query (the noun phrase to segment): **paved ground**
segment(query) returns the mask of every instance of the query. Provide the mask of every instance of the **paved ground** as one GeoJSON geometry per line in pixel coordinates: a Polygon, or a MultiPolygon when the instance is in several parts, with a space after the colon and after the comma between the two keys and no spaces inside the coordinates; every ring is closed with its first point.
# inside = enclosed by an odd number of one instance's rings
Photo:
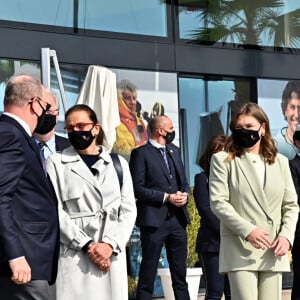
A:
{"type": "MultiPolygon", "coordinates": [[[[291,291],[289,290],[283,290],[282,296],[282,300],[290,300],[291,298],[291,291]]],[[[198,300],[203,300],[204,298],[204,296],[203,295],[199,295],[198,300]]],[[[157,300],[162,300],[165,298],[154,298],[157,300]]]]}
{"type": "MultiPolygon", "coordinates": [[[[291,291],[289,290],[283,290],[282,296],[282,300],[290,300],[291,298],[291,291]]],[[[203,300],[204,298],[204,296],[200,296],[199,295],[198,300],[203,300]]]]}

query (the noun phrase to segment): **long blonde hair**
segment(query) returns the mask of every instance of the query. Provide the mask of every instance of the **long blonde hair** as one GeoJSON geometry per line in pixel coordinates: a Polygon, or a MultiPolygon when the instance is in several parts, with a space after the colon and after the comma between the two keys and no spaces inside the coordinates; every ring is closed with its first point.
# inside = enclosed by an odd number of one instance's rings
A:
{"type": "MultiPolygon", "coordinates": [[[[242,115],[248,115],[253,117],[261,124],[265,124],[265,132],[263,136],[261,136],[260,147],[260,153],[264,158],[268,164],[274,163],[277,152],[277,148],[276,147],[273,139],[271,135],[270,129],[269,120],[266,114],[259,105],[250,102],[243,105],[234,115],[231,121],[230,126],[231,132],[235,129],[238,118],[242,115]]],[[[235,156],[240,157],[243,152],[244,154],[244,148],[241,147],[235,144],[231,135],[228,140],[225,146],[225,150],[228,152],[228,161],[232,160],[235,156]]]]}

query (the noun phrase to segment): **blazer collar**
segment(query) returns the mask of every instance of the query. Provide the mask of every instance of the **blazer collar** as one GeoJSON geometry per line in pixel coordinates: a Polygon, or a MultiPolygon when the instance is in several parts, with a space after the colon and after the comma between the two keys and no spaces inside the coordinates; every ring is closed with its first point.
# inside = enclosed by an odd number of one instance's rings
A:
{"type": "MultiPolygon", "coordinates": [[[[249,184],[249,186],[252,191],[253,195],[258,203],[261,207],[268,217],[272,219],[272,215],[270,214],[268,202],[266,195],[266,186],[269,182],[265,182],[263,187],[260,182],[257,178],[257,175],[251,159],[244,154],[239,157],[241,158],[236,160],[237,164],[239,167],[241,172],[244,176],[246,180],[249,184]]],[[[265,178],[269,178],[270,174],[269,166],[265,161],[265,178]]]]}

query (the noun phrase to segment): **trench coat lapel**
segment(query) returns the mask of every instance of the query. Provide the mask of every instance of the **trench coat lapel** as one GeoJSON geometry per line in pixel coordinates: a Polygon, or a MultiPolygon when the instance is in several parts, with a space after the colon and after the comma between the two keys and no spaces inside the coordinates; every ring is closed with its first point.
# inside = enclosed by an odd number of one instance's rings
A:
{"type": "Polygon", "coordinates": [[[97,181],[95,177],[84,162],[77,153],[72,147],[69,148],[63,151],[62,158],[63,162],[72,164],[71,169],[71,170],[85,181],[92,185],[99,191],[99,187],[97,181]]]}
{"type": "MultiPolygon", "coordinates": [[[[256,172],[253,166],[253,162],[248,158],[244,155],[242,155],[240,160],[237,160],[237,164],[241,172],[241,173],[245,178],[249,185],[249,187],[252,191],[254,197],[262,209],[269,218],[272,219],[272,217],[269,211],[269,207],[266,195],[265,194],[265,185],[263,188],[257,178],[256,172]]],[[[268,164],[266,164],[266,171],[267,173],[267,168],[268,164]]]]}

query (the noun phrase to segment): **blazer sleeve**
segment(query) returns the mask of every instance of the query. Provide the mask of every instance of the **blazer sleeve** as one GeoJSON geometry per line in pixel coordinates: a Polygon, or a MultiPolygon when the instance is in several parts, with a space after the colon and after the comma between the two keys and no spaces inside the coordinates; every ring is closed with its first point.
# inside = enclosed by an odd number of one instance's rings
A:
{"type": "Polygon", "coordinates": [[[299,211],[299,207],[297,203],[297,197],[289,166],[287,157],[281,156],[280,161],[282,168],[282,172],[281,176],[285,181],[285,186],[284,197],[282,203],[282,212],[281,227],[279,235],[285,237],[289,240],[290,244],[293,245],[294,235],[298,218],[299,211]]]}
{"type": "Polygon", "coordinates": [[[205,220],[205,223],[208,228],[217,234],[221,233],[220,232],[220,222],[219,220],[211,210],[210,206],[210,202],[208,184],[208,179],[205,173],[203,172],[195,175],[195,183],[193,193],[194,198],[199,215],[205,220]]]}
{"type": "Polygon", "coordinates": [[[226,161],[227,156],[226,152],[222,151],[217,153],[212,156],[211,163],[209,181],[210,202],[212,211],[213,211],[223,224],[240,237],[245,238],[257,227],[249,221],[242,217],[236,210],[230,202],[230,193],[229,186],[230,178],[229,162],[226,161]]]}
{"type": "Polygon", "coordinates": [[[26,255],[22,244],[19,238],[17,226],[15,222],[14,214],[12,206],[14,205],[13,197],[16,191],[22,176],[25,170],[25,163],[22,151],[23,147],[17,140],[15,135],[11,133],[1,133],[0,144],[0,156],[1,164],[0,175],[0,228],[1,226],[0,237],[1,247],[5,253],[1,254],[7,259],[12,259],[26,255]]]}
{"type": "Polygon", "coordinates": [[[161,190],[157,189],[157,184],[159,180],[161,185],[164,181],[161,179],[158,180],[155,170],[157,162],[154,161],[145,155],[146,149],[144,149],[145,145],[141,147],[133,150],[131,154],[129,166],[133,181],[134,191],[135,196],[140,203],[144,203],[148,205],[159,206],[163,205],[164,195],[165,193],[162,188],[161,190]]]}

